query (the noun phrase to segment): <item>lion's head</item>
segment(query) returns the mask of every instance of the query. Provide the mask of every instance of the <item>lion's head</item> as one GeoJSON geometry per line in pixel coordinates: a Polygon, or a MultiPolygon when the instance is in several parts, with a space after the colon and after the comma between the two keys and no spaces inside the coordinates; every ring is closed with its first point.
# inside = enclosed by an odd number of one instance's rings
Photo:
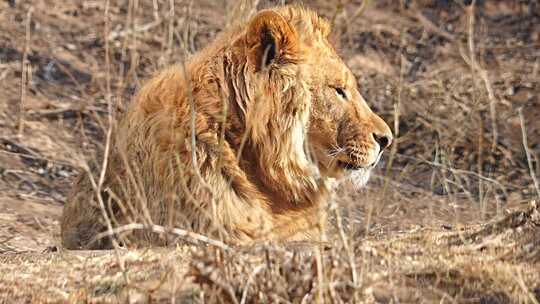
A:
{"type": "Polygon", "coordinates": [[[311,102],[310,121],[308,129],[308,139],[312,154],[318,165],[319,169],[324,176],[339,177],[351,175],[358,184],[366,183],[370,171],[378,162],[384,149],[390,145],[393,137],[390,129],[386,123],[372,111],[358,90],[356,78],[327,40],[328,28],[324,20],[317,19],[322,30],[320,35],[314,35],[315,39],[311,38],[308,43],[299,44],[308,47],[310,51],[303,61],[305,73],[310,75],[307,85],[311,93],[311,102]]]}
{"type": "Polygon", "coordinates": [[[262,102],[252,103],[251,130],[254,140],[272,148],[276,157],[263,165],[272,165],[287,159],[294,160],[293,168],[314,167],[322,176],[338,178],[352,176],[358,184],[363,184],[369,176],[369,172],[377,163],[383,150],[392,143],[392,134],[386,123],[372,111],[358,91],[355,77],[344,63],[328,40],[330,29],[329,24],[312,11],[296,6],[288,6],[274,10],[268,10],[258,13],[249,23],[244,42],[248,49],[248,64],[258,76],[253,78],[254,87],[261,86],[267,94],[262,102]],[[282,130],[276,134],[267,134],[268,130],[282,130]]]}

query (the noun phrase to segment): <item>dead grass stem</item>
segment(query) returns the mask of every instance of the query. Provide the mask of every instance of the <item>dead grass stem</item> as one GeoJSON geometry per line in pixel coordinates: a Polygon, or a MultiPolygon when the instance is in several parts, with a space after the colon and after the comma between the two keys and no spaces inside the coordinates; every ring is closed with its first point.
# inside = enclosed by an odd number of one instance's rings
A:
{"type": "Polygon", "coordinates": [[[23,53],[21,61],[21,72],[20,95],[19,111],[18,130],[18,135],[21,136],[24,130],[25,110],[26,99],[27,91],[27,84],[32,75],[31,71],[31,67],[28,62],[28,54],[30,50],[31,36],[32,15],[33,11],[33,7],[31,5],[27,12],[26,16],[25,37],[25,41],[23,53]]]}

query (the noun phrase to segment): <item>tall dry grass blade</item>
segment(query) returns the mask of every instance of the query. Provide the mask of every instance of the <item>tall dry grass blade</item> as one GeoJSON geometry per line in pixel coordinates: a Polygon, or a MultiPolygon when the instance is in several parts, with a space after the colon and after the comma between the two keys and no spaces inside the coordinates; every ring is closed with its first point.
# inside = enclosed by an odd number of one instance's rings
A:
{"type": "MultiPolygon", "coordinates": [[[[522,111],[524,109],[521,107],[519,108],[518,109],[518,113],[520,121],[521,130],[522,136],[522,141],[527,160],[530,175],[538,197],[540,200],[540,188],[538,180],[535,173],[535,170],[532,159],[529,146],[528,147],[528,142],[526,128],[524,119],[522,111]]],[[[538,162],[536,165],[538,166],[538,162]]]]}
{"type": "Polygon", "coordinates": [[[28,62],[28,55],[30,46],[31,34],[31,28],[32,14],[34,9],[31,5],[27,12],[26,16],[25,35],[25,41],[23,53],[21,61],[21,72],[20,95],[19,111],[18,122],[18,128],[17,126],[18,135],[21,136],[24,130],[25,110],[26,99],[27,91],[28,80],[31,73],[29,72],[31,68],[28,62]]]}

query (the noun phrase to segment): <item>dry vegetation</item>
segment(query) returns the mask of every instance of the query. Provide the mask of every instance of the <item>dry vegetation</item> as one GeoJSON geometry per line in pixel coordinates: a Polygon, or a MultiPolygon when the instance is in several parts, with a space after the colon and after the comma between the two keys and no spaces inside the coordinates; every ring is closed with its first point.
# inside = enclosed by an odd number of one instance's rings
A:
{"type": "Polygon", "coordinates": [[[540,176],[540,3],[535,0],[444,1],[440,0],[373,1],[366,6],[363,1],[304,1],[334,22],[334,40],[346,61],[358,77],[359,88],[373,108],[389,122],[398,138],[366,189],[354,193],[346,184],[341,186],[329,207],[333,216],[330,249],[307,244],[234,249],[205,245],[110,252],[70,252],[54,249],[58,242],[58,219],[72,180],[87,164],[100,166],[111,111],[119,116],[142,81],[157,70],[189,56],[207,43],[221,28],[262,8],[290,1],[240,1],[126,0],[108,1],[0,0],[0,257],[0,302],[133,302],[332,303],[371,302],[416,303],[540,303],[540,212],[538,180],[540,176]]]}

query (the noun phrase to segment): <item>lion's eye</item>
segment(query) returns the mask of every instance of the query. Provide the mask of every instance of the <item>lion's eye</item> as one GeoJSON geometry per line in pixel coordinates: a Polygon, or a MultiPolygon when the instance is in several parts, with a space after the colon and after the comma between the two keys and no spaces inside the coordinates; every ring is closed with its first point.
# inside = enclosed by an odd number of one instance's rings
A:
{"type": "Polygon", "coordinates": [[[336,94],[343,98],[343,99],[347,100],[347,95],[344,89],[339,87],[335,87],[336,94]]]}

